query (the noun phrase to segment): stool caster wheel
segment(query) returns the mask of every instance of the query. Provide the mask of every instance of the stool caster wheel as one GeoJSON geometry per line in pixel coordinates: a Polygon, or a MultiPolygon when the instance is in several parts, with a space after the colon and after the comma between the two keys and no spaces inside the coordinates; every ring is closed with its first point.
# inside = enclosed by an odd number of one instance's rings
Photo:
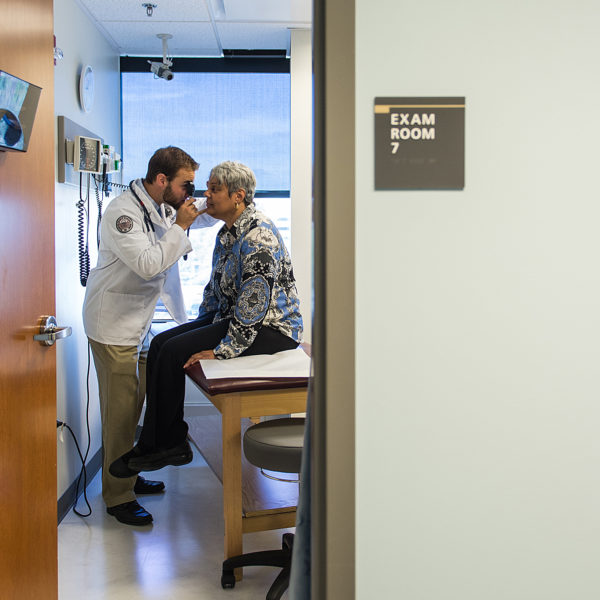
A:
{"type": "Polygon", "coordinates": [[[282,537],[282,549],[285,550],[292,550],[294,541],[294,534],[292,533],[285,533],[282,537]]]}
{"type": "Polygon", "coordinates": [[[236,583],[234,572],[231,570],[223,570],[221,580],[221,584],[223,589],[230,589],[235,587],[235,581],[236,583]]]}

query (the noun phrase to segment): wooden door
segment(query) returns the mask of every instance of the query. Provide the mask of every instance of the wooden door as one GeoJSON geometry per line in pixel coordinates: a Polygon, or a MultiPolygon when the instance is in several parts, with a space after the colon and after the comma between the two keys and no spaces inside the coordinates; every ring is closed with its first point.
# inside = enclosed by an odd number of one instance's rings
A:
{"type": "Polygon", "coordinates": [[[33,83],[43,88],[27,153],[0,152],[0,420],[2,427],[0,438],[0,595],[5,600],[55,600],[57,596],[56,381],[55,347],[42,346],[32,339],[41,315],[53,315],[55,306],[54,273],[54,167],[53,0],[4,0],[0,28],[0,69],[33,83]]]}

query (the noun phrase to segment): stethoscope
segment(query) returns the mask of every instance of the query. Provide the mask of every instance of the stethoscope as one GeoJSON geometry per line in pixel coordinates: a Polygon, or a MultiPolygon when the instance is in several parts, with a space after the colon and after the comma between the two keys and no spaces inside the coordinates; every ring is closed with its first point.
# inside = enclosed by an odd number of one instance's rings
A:
{"type": "Polygon", "coordinates": [[[151,219],[150,213],[149,212],[142,200],[138,195],[134,189],[133,186],[134,181],[132,180],[129,185],[129,187],[134,196],[140,205],[142,209],[144,216],[144,222],[147,228],[147,232],[153,231],[151,232],[155,233],[155,229],[151,219]]]}

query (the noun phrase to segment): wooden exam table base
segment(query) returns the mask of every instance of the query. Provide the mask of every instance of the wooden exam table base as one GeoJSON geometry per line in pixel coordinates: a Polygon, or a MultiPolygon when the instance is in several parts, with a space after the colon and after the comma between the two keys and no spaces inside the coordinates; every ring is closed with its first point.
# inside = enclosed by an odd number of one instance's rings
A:
{"type": "MultiPolygon", "coordinates": [[[[207,383],[202,374],[199,378],[193,370],[195,366],[187,370],[190,377],[221,414],[222,428],[222,461],[221,465],[202,452],[213,470],[220,478],[223,484],[224,528],[225,559],[243,553],[243,533],[291,527],[295,526],[296,506],[280,506],[263,509],[250,499],[247,503],[255,505],[243,507],[242,468],[242,421],[245,418],[306,412],[307,383],[302,387],[254,390],[217,393],[206,391],[207,383]]],[[[236,579],[241,579],[241,568],[236,573],[236,579]]],[[[214,447],[218,440],[213,440],[214,447]]]]}

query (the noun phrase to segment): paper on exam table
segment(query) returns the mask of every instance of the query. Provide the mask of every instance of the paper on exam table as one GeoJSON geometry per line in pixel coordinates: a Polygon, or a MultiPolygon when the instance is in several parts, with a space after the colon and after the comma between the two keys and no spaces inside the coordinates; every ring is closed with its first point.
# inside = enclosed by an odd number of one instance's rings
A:
{"type": "Polygon", "coordinates": [[[246,356],[222,360],[200,360],[203,371],[207,379],[224,378],[261,378],[284,377],[310,377],[310,359],[301,347],[269,355],[246,356]]]}

